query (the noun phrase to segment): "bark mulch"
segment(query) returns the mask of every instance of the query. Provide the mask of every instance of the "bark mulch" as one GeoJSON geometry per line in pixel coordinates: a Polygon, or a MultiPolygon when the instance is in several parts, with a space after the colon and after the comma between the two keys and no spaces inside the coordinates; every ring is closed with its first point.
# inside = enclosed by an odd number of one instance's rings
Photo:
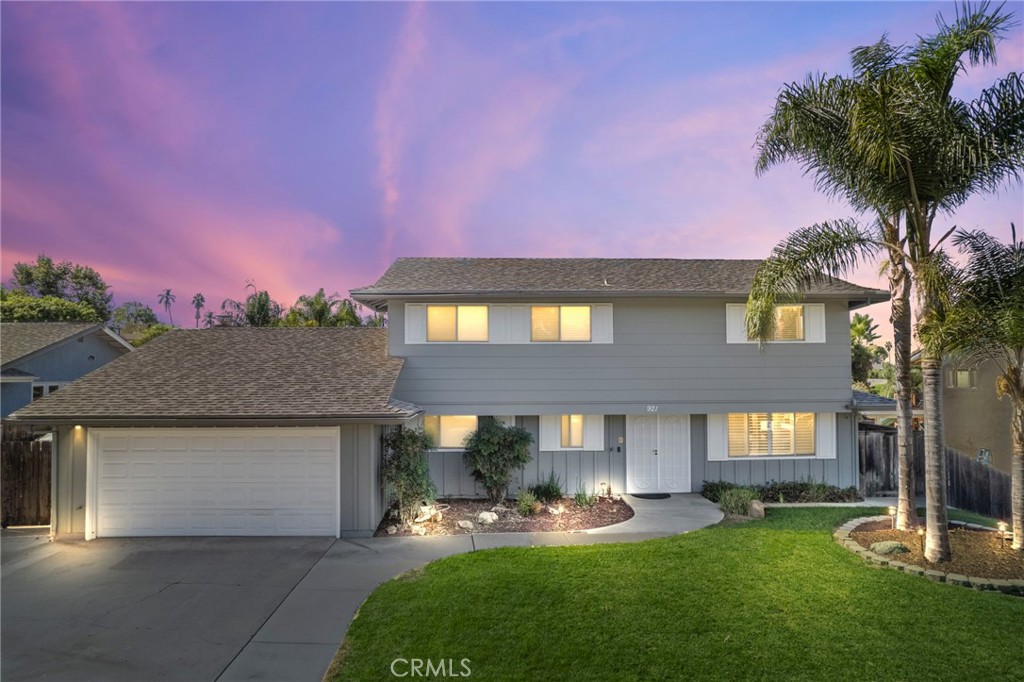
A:
{"type": "MultiPolygon", "coordinates": [[[[503,505],[507,511],[498,511],[498,520],[491,524],[478,523],[477,517],[481,512],[490,511],[496,506],[487,500],[467,499],[448,499],[436,501],[443,517],[440,522],[428,521],[417,525],[423,527],[427,535],[457,535],[471,533],[573,531],[602,527],[626,521],[634,515],[632,508],[622,500],[609,497],[600,497],[592,507],[578,507],[572,498],[565,498],[558,503],[545,504],[540,511],[532,516],[525,517],[516,512],[514,500],[507,500],[503,505]],[[460,520],[472,521],[473,529],[463,529],[457,525],[460,520]],[[557,508],[561,505],[565,512],[556,515],[549,512],[548,507],[557,508]]],[[[388,536],[387,527],[399,525],[386,516],[377,529],[376,536],[388,536]]],[[[399,526],[394,536],[418,535],[409,527],[399,526]]]]}
{"type": "Polygon", "coordinates": [[[894,540],[903,543],[910,551],[906,553],[888,555],[894,560],[927,569],[982,578],[1011,579],[1024,579],[1024,552],[1011,549],[1009,540],[1002,544],[997,532],[979,531],[956,527],[950,527],[949,535],[952,558],[949,562],[931,563],[924,558],[921,541],[916,531],[906,531],[892,530],[889,520],[860,525],[851,532],[851,538],[867,549],[875,542],[894,540]]]}

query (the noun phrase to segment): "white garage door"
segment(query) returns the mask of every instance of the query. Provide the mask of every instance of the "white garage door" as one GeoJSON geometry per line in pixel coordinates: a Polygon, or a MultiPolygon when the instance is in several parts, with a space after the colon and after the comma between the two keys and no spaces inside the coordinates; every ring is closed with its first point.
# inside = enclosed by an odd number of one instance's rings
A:
{"type": "Polygon", "coordinates": [[[166,429],[90,429],[90,498],[87,502],[86,537],[151,536],[206,536],[337,535],[340,528],[339,503],[340,438],[337,428],[174,428],[166,429]]]}

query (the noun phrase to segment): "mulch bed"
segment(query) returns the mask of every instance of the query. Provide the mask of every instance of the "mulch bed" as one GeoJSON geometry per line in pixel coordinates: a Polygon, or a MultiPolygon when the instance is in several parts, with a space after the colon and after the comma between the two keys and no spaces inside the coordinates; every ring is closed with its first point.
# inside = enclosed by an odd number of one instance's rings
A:
{"type": "Polygon", "coordinates": [[[888,556],[893,560],[927,569],[982,578],[1011,579],[1024,579],[1024,552],[1011,549],[1009,541],[1002,545],[997,532],[971,530],[958,527],[951,527],[949,533],[950,546],[952,558],[949,562],[931,563],[924,558],[921,541],[916,531],[906,531],[892,530],[890,521],[876,521],[858,526],[851,534],[851,538],[867,549],[875,542],[894,540],[901,542],[909,549],[908,553],[893,554],[888,556]]]}
{"type": "MultiPolygon", "coordinates": [[[[443,517],[440,522],[428,521],[418,525],[423,527],[427,535],[459,535],[473,533],[575,531],[602,527],[628,520],[634,516],[632,508],[622,500],[609,497],[600,497],[592,507],[578,507],[571,498],[565,498],[561,502],[543,506],[541,511],[530,517],[524,517],[516,512],[514,500],[506,500],[503,506],[508,510],[498,513],[498,520],[490,525],[477,522],[479,512],[490,511],[496,506],[487,500],[467,499],[449,499],[436,501],[443,517]],[[471,530],[461,528],[457,525],[460,520],[470,521],[474,524],[471,530]],[[549,513],[548,507],[558,508],[560,503],[565,512],[556,515],[549,513]]],[[[375,536],[386,536],[388,526],[398,525],[386,516],[377,529],[375,536]]],[[[409,527],[399,526],[393,536],[417,535],[409,527]]]]}

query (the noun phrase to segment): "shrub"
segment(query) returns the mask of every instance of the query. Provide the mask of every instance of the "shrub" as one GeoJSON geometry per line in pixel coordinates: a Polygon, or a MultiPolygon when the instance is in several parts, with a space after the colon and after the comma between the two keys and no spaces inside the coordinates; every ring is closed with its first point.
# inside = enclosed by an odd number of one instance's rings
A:
{"type": "Polygon", "coordinates": [[[749,511],[749,507],[750,503],[758,498],[757,491],[751,488],[741,487],[733,487],[722,492],[719,504],[720,508],[725,512],[729,514],[740,515],[747,515],[749,511]]]}
{"type": "Polygon", "coordinates": [[[559,500],[564,496],[562,491],[560,477],[552,470],[549,475],[548,479],[530,487],[530,492],[534,495],[536,499],[544,503],[549,504],[559,500]]]}
{"type": "Polygon", "coordinates": [[[533,437],[527,430],[513,426],[506,426],[492,417],[481,417],[477,430],[468,437],[465,444],[464,460],[477,482],[481,484],[492,502],[499,503],[505,499],[507,488],[514,471],[531,461],[529,447],[533,441],[533,437]]]}
{"type": "Polygon", "coordinates": [[[521,490],[518,495],[517,500],[517,511],[523,516],[531,516],[537,511],[538,501],[534,495],[528,490],[521,490]]]}
{"type": "Polygon", "coordinates": [[[430,477],[426,456],[426,451],[433,448],[432,438],[420,430],[399,428],[383,436],[382,474],[386,483],[390,486],[398,508],[400,519],[407,522],[414,518],[420,506],[425,503],[432,503],[436,494],[436,489],[430,477]]]}
{"type": "Polygon", "coordinates": [[[574,497],[574,501],[577,507],[584,508],[588,508],[592,507],[596,504],[598,497],[596,493],[587,492],[581,481],[577,486],[577,490],[574,497]]]}
{"type": "Polygon", "coordinates": [[[714,482],[704,481],[702,489],[702,496],[716,504],[720,501],[722,493],[733,488],[737,487],[736,484],[724,481],[718,481],[714,482]]]}

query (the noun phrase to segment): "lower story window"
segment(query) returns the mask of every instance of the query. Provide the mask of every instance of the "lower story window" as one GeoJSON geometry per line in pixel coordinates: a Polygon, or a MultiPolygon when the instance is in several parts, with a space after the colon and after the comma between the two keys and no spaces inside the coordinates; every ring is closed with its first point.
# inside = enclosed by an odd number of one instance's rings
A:
{"type": "Polygon", "coordinates": [[[729,413],[728,418],[728,457],[815,455],[815,413],[729,413]]]}
{"type": "Polygon", "coordinates": [[[583,448],[583,437],[584,419],[583,415],[561,415],[561,432],[560,439],[562,448],[583,448]]]}
{"type": "Polygon", "coordinates": [[[438,449],[461,449],[467,437],[477,429],[478,417],[473,415],[463,416],[444,415],[445,416],[430,415],[424,417],[424,432],[431,437],[438,449]]]}

